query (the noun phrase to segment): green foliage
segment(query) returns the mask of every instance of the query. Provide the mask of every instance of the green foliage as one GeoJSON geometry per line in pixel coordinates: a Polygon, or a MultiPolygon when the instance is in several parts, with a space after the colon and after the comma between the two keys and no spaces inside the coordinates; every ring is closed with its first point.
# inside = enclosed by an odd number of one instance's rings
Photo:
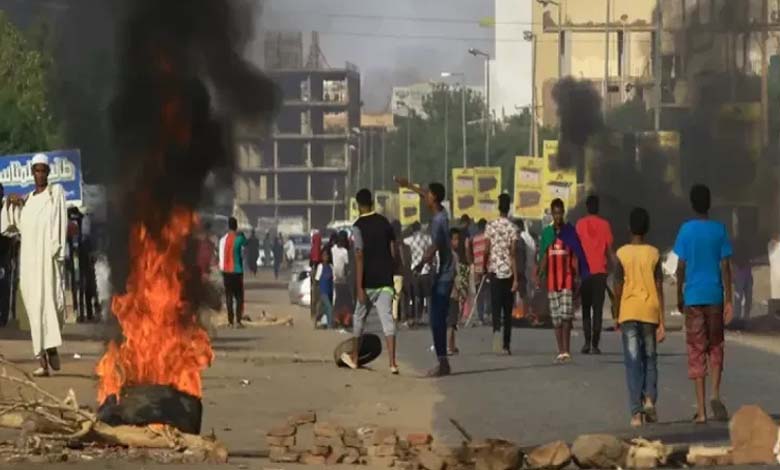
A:
{"type": "Polygon", "coordinates": [[[29,43],[8,19],[4,13],[0,12],[0,154],[22,153],[48,149],[58,146],[60,139],[48,105],[46,72],[51,62],[49,57],[32,47],[29,43]]]}
{"type": "MultiPolygon", "coordinates": [[[[410,150],[410,164],[412,180],[421,183],[436,181],[442,182],[446,175],[447,181],[451,184],[451,169],[463,167],[462,118],[462,93],[460,89],[449,88],[445,85],[437,85],[423,103],[424,117],[414,114],[408,117],[395,116],[396,129],[388,134],[386,142],[386,181],[382,182],[379,158],[375,160],[375,187],[393,189],[392,180],[393,175],[406,176],[407,146],[407,127],[409,132],[410,150]],[[445,121],[448,127],[447,140],[448,165],[445,170],[445,121]]],[[[498,166],[502,168],[503,189],[512,190],[512,186],[515,157],[529,154],[530,114],[526,113],[498,122],[492,122],[492,131],[490,147],[490,166],[498,166]]],[[[467,89],[466,94],[467,149],[467,163],[469,167],[485,166],[485,131],[482,119],[484,107],[483,96],[467,89]]],[[[360,181],[360,186],[367,186],[370,181],[367,165],[360,181]]]]}

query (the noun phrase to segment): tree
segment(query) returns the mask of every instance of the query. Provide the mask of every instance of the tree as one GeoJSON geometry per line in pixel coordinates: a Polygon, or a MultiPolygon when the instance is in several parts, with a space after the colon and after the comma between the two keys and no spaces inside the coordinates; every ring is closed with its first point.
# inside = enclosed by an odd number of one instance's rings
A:
{"type": "Polygon", "coordinates": [[[59,139],[56,126],[48,104],[46,72],[50,62],[47,56],[32,47],[25,38],[8,19],[4,13],[0,12],[0,154],[21,153],[49,149],[58,145],[59,139]]]}
{"type": "MultiPolygon", "coordinates": [[[[383,187],[392,188],[390,178],[394,175],[406,175],[407,127],[409,132],[410,150],[410,166],[412,179],[417,182],[443,181],[446,175],[447,181],[451,182],[451,169],[463,166],[462,119],[462,91],[445,85],[436,85],[423,102],[424,117],[412,112],[409,117],[395,116],[396,128],[388,134],[386,141],[386,173],[388,181],[380,182],[381,172],[378,165],[379,146],[375,145],[375,180],[377,189],[383,187]],[[444,168],[445,154],[445,108],[446,110],[448,167],[444,168]]],[[[527,112],[500,122],[492,122],[490,165],[502,167],[503,189],[512,190],[515,157],[528,154],[531,118],[527,112]]],[[[483,119],[484,101],[480,94],[466,89],[467,163],[469,167],[485,166],[485,133],[483,119]]],[[[365,165],[359,185],[366,186],[370,183],[369,167],[365,165]]]]}

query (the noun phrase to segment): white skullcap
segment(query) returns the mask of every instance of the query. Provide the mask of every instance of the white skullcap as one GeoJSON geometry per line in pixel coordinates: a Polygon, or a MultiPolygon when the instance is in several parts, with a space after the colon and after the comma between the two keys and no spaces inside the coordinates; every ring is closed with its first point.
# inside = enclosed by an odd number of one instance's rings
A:
{"type": "Polygon", "coordinates": [[[32,165],[42,164],[48,166],[49,166],[49,160],[47,155],[43,153],[38,153],[33,156],[32,161],[32,165]]]}

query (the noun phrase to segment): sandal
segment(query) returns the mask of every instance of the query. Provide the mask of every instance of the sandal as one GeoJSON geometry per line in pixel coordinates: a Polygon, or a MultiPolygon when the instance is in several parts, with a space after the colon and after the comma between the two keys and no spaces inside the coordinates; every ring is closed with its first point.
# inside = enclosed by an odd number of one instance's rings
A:
{"type": "Polygon", "coordinates": [[[562,363],[568,363],[572,361],[572,356],[568,353],[563,353],[562,356],[562,363]]]}
{"type": "Polygon", "coordinates": [[[703,425],[707,423],[707,420],[706,415],[703,420],[700,418],[698,413],[695,413],[692,418],[692,422],[697,425],[703,425]]]}
{"type": "Polygon", "coordinates": [[[657,415],[657,411],[655,406],[652,402],[647,401],[644,406],[645,423],[656,423],[658,419],[657,415]]]}
{"type": "Polygon", "coordinates": [[[359,369],[358,368],[358,364],[355,363],[351,355],[345,352],[344,354],[343,352],[340,358],[343,363],[348,367],[353,370],[359,369]]]}
{"type": "Polygon", "coordinates": [[[39,368],[32,372],[32,376],[35,377],[49,377],[51,374],[49,370],[42,367],[39,367],[39,368]]]}
{"type": "Polygon", "coordinates": [[[711,399],[710,404],[713,414],[713,418],[717,421],[721,421],[723,422],[728,421],[728,412],[725,406],[720,399],[711,399]]]}
{"type": "Polygon", "coordinates": [[[399,370],[398,366],[391,366],[390,369],[391,375],[399,375],[399,370]]]}
{"type": "Polygon", "coordinates": [[[630,422],[630,426],[633,428],[638,428],[643,426],[645,422],[644,416],[641,412],[634,415],[633,415],[630,422]]]}
{"type": "Polygon", "coordinates": [[[558,354],[554,360],[553,363],[556,364],[562,364],[564,360],[564,355],[562,354],[558,354]]]}

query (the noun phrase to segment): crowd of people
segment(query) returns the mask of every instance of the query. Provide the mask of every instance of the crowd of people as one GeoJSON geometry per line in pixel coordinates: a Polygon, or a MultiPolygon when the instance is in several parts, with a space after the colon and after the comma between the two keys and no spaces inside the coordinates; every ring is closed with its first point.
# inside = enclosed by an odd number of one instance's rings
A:
{"type": "MultiPolygon", "coordinates": [[[[581,305],[584,340],[580,354],[599,354],[605,301],[609,292],[617,325],[621,333],[632,427],[657,420],[658,380],[657,345],[666,338],[663,287],[662,258],[658,249],[644,241],[650,229],[650,215],[644,208],[634,208],[625,220],[613,221],[630,234],[630,242],[615,250],[611,223],[599,215],[599,197],[593,194],[586,199],[587,215],[573,224],[566,222],[566,208],[559,198],[550,204],[551,223],[544,227],[537,241],[520,220],[509,219],[511,199],[503,193],[497,201],[499,217],[489,223],[481,219],[476,225],[466,216],[453,228],[442,204],[446,195],[443,185],[433,182],[425,188],[398,177],[399,186],[419,193],[433,215],[427,232],[416,222],[405,235],[396,224],[373,211],[372,194],[365,188],[356,194],[360,215],[353,228],[351,247],[346,233],[339,234],[311,254],[320,300],[311,308],[317,320],[325,317],[327,325],[333,326],[332,305],[341,299],[347,312],[353,300],[348,284],[354,282],[353,350],[340,358],[349,368],[359,368],[358,353],[369,314],[379,318],[386,341],[391,374],[399,374],[396,358],[397,325],[422,325],[427,316],[438,364],[426,375],[437,378],[451,373],[450,357],[457,355],[456,329],[465,322],[492,320],[494,353],[512,355],[512,322],[522,316],[534,324],[539,323],[543,307],[553,326],[556,350],[554,363],[563,365],[572,361],[571,335],[577,307],[581,305]],[[534,298],[540,294],[547,300],[542,308],[534,298]],[[334,246],[343,251],[335,262],[334,246]]],[[[709,219],[710,189],[698,184],[691,189],[692,219],[681,226],[673,251],[677,258],[677,306],[684,315],[689,378],[694,382],[698,409],[693,420],[698,423],[707,421],[706,376],[712,378],[710,407],[713,417],[722,421],[729,415],[719,396],[724,354],[724,327],[733,319],[732,284],[732,248],[725,225],[709,219]]]]}

